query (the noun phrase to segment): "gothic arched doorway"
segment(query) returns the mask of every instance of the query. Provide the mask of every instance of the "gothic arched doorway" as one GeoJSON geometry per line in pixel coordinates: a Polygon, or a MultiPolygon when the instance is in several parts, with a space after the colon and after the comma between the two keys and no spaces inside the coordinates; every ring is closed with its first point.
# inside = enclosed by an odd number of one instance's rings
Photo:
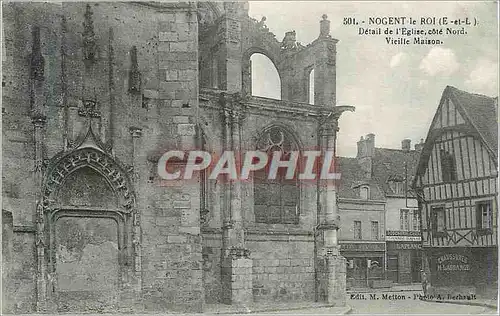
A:
{"type": "Polygon", "coordinates": [[[86,147],[72,151],[53,161],[46,173],[43,192],[43,204],[38,206],[38,240],[37,244],[39,261],[38,303],[44,305],[45,309],[61,312],[90,312],[116,311],[133,303],[123,301],[124,294],[140,291],[140,253],[139,244],[140,236],[138,214],[134,206],[135,200],[131,184],[126,171],[109,155],[98,148],[86,147]]]}

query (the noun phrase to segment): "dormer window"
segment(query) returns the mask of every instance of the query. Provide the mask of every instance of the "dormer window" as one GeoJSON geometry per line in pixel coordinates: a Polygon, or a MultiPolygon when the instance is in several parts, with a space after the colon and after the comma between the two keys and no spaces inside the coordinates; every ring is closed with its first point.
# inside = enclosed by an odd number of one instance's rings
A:
{"type": "Polygon", "coordinates": [[[369,188],[368,186],[361,186],[360,189],[360,198],[364,200],[368,200],[370,195],[369,188]]]}
{"type": "Polygon", "coordinates": [[[389,185],[393,193],[397,195],[404,195],[404,188],[405,186],[403,181],[395,180],[391,180],[390,182],[389,180],[389,185]]]}
{"type": "Polygon", "coordinates": [[[403,177],[399,175],[393,175],[389,177],[388,182],[390,188],[393,194],[398,195],[404,195],[405,193],[405,182],[403,177]]]}

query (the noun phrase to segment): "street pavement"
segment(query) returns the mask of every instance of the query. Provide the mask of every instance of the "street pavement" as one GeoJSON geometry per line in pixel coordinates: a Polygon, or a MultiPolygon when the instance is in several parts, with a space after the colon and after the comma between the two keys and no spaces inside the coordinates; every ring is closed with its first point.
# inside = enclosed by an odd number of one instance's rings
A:
{"type": "Polygon", "coordinates": [[[497,314],[496,310],[486,307],[480,306],[462,305],[424,301],[418,299],[418,295],[423,293],[420,291],[394,291],[392,292],[376,292],[360,293],[362,296],[351,296],[355,293],[348,294],[347,304],[352,307],[350,314],[382,314],[380,315],[395,314],[399,315],[410,314],[427,315],[432,314],[436,315],[449,314],[461,315],[474,314],[497,314]],[[375,296],[370,297],[371,293],[375,296]]]}
{"type": "MultiPolygon", "coordinates": [[[[487,307],[482,306],[462,305],[427,301],[423,301],[418,298],[422,291],[381,291],[365,289],[365,291],[355,292],[350,292],[347,296],[346,307],[330,307],[316,303],[285,302],[281,303],[257,303],[250,308],[239,309],[226,305],[219,305],[208,306],[204,314],[186,314],[174,313],[177,315],[239,315],[243,314],[252,315],[270,315],[274,314],[289,315],[341,315],[345,314],[360,315],[447,315],[498,315],[497,310],[487,307]]],[[[115,316],[118,314],[61,314],[65,316],[115,316]]],[[[159,313],[137,314],[130,313],[123,315],[134,316],[157,316],[169,314],[170,313],[159,313]]],[[[47,316],[47,314],[32,314],[28,316],[40,315],[47,316]]]]}

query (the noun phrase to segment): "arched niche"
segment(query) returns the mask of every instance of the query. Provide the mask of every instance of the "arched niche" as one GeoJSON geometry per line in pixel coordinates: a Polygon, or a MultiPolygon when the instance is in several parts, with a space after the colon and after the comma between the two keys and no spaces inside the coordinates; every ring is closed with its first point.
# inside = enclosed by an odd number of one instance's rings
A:
{"type": "Polygon", "coordinates": [[[120,294],[124,291],[138,292],[141,288],[132,284],[141,284],[140,243],[139,215],[135,205],[135,197],[131,182],[124,167],[107,153],[98,148],[92,146],[75,149],[55,156],[50,163],[43,178],[42,201],[37,207],[37,249],[39,258],[38,265],[38,304],[46,301],[58,311],[88,311],[97,309],[106,311],[107,306],[115,306],[120,303],[120,294]]]}

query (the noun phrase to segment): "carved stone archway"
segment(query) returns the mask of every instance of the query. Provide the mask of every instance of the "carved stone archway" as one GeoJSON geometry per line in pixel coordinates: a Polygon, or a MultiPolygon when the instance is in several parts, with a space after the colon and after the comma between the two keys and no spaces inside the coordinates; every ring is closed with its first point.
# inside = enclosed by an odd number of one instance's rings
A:
{"type": "MultiPolygon", "coordinates": [[[[82,141],[75,148],[58,154],[50,162],[44,174],[41,202],[37,203],[37,236],[36,243],[38,260],[37,271],[37,300],[38,310],[53,311],[56,306],[53,295],[56,276],[55,265],[55,228],[57,220],[63,217],[73,217],[89,219],[93,218],[110,219],[117,223],[118,239],[118,252],[119,276],[117,282],[120,293],[127,292],[139,294],[141,287],[140,216],[136,207],[134,190],[126,168],[118,162],[108,153],[89,128],[88,132],[82,141]],[[108,205],[85,207],[75,207],[63,202],[59,197],[59,192],[65,189],[67,179],[78,177],[80,172],[85,169],[89,170],[105,183],[116,202],[114,208],[108,205]]],[[[120,306],[128,303],[119,302],[120,306]]]]}

